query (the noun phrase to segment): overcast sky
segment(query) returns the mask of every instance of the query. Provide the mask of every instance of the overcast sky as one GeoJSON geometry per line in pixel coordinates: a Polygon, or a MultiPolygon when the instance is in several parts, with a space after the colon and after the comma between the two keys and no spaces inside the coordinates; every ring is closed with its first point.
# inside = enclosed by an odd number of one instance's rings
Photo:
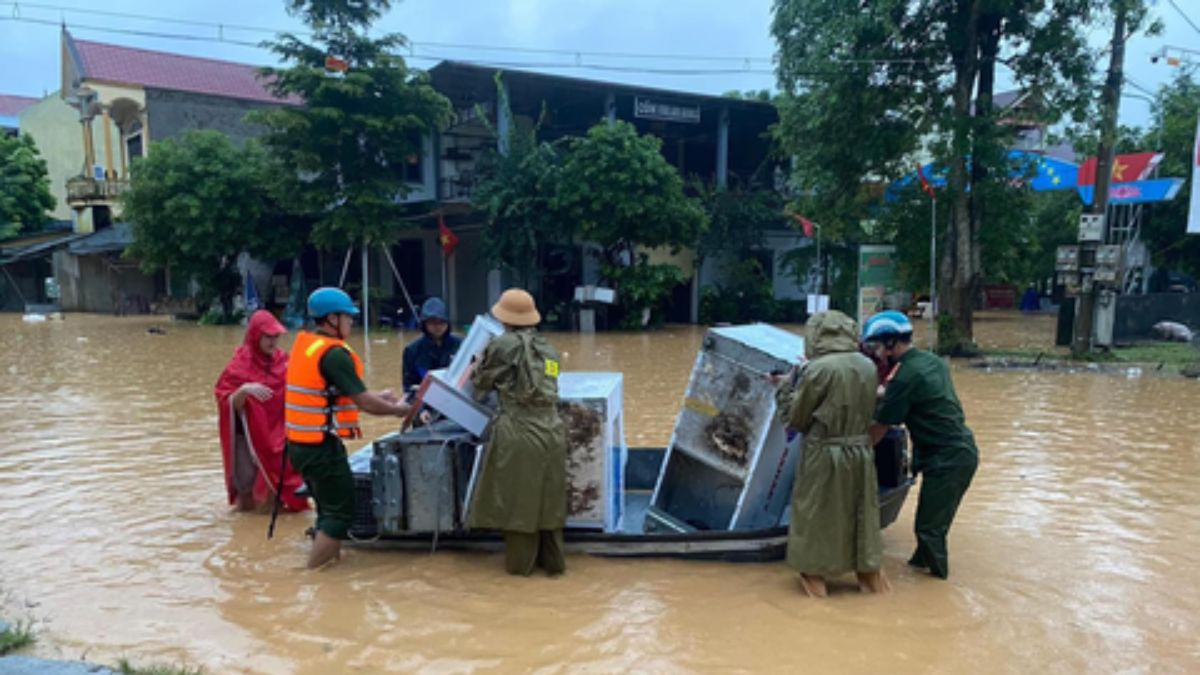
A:
{"type": "MultiPolygon", "coordinates": [[[[571,75],[708,93],[773,87],[770,0],[433,0],[399,1],[377,29],[402,32],[414,42],[413,55],[512,64],[536,64],[532,69],[571,75]],[[465,45],[557,50],[569,53],[531,53],[429,45],[438,42],[465,45]],[[734,70],[739,72],[693,75],[635,72],[656,69],[734,70]],[[666,54],[728,57],[719,61],[670,60],[645,56],[666,54]],[[601,71],[569,66],[576,64],[609,66],[618,69],[601,71]],[[632,58],[604,57],[597,52],[643,55],[632,58]]],[[[78,38],[264,65],[273,61],[269,51],[223,42],[116,33],[97,29],[101,27],[255,42],[270,36],[266,33],[98,15],[94,11],[170,17],[177,20],[299,30],[303,27],[285,13],[280,0],[107,0],[103,3],[80,0],[41,0],[37,2],[0,2],[0,93],[40,96],[57,88],[60,73],[58,23],[63,20],[78,38]],[[74,11],[48,8],[94,8],[74,11]]],[[[1168,0],[1158,0],[1155,13],[1165,21],[1166,33],[1156,38],[1135,37],[1127,46],[1126,69],[1130,81],[1154,91],[1173,76],[1175,69],[1162,62],[1152,65],[1149,55],[1165,45],[1184,47],[1200,44],[1200,30],[1188,25],[1168,0]]],[[[1141,126],[1149,122],[1149,104],[1131,97],[1122,102],[1121,122],[1141,126]]],[[[1199,26],[1200,0],[1173,0],[1199,26]]],[[[1105,41],[1106,26],[1097,26],[1093,31],[1097,46],[1105,41]]],[[[415,57],[413,64],[428,69],[436,60],[415,57]]],[[[1126,93],[1141,94],[1129,86],[1126,93]]]]}

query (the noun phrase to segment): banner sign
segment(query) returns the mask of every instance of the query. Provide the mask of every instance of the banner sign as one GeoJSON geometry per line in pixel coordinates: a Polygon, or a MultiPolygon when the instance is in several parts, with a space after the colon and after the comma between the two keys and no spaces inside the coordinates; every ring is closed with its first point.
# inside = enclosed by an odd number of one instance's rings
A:
{"type": "MultiPolygon", "coordinates": [[[[1109,194],[1109,205],[1126,204],[1134,204],[1167,201],[1173,200],[1184,183],[1183,179],[1177,178],[1161,178],[1110,185],[1109,194]]],[[[1088,205],[1092,204],[1094,193],[1094,185],[1078,186],[1078,191],[1084,203],[1088,205]]]]}
{"type": "Polygon", "coordinates": [[[860,326],[871,316],[887,308],[885,302],[887,296],[896,291],[896,247],[889,245],[861,245],[859,251],[858,288],[858,319],[860,326]]]}
{"type": "Polygon", "coordinates": [[[640,118],[672,122],[697,123],[701,121],[701,111],[699,105],[681,104],[643,97],[635,97],[634,116],[640,118]]]}
{"type": "Polygon", "coordinates": [[[1192,156],[1192,179],[1189,212],[1186,231],[1190,234],[1200,234],[1200,117],[1198,117],[1197,130],[1192,156]]]}

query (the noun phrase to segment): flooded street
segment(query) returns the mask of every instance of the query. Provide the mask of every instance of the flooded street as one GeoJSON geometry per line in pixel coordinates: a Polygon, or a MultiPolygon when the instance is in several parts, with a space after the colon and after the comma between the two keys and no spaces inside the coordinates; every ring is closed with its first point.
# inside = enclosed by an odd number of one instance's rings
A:
{"type": "MultiPolygon", "coordinates": [[[[350,550],[341,565],[323,572],[302,571],[311,514],[284,516],[272,542],[264,538],[269,516],[233,514],[226,507],[212,385],[241,337],[241,329],[70,314],[66,321],[31,325],[0,315],[0,343],[6,376],[0,384],[0,520],[0,588],[5,616],[40,620],[35,656],[189,663],[214,673],[746,671],[809,672],[1196,672],[1200,667],[1200,499],[1200,382],[1176,378],[955,369],[956,383],[981,451],[981,466],[950,536],[952,575],[946,583],[907,569],[915,491],[896,524],[884,532],[885,565],[895,591],[884,597],[861,596],[847,584],[824,603],[804,598],[783,563],[748,565],[571,557],[565,578],[506,577],[500,556],[439,552],[434,555],[350,550]],[[153,324],[166,328],[165,336],[146,333],[153,324]]],[[[703,329],[680,326],[651,334],[552,335],[568,370],[623,370],[629,446],[666,445],[703,329]]],[[[978,324],[983,345],[1051,343],[1053,318],[990,317],[978,324]]],[[[370,345],[370,387],[398,387],[404,335],[370,345]]],[[[367,417],[368,437],[393,430],[395,421],[367,417]]]]}

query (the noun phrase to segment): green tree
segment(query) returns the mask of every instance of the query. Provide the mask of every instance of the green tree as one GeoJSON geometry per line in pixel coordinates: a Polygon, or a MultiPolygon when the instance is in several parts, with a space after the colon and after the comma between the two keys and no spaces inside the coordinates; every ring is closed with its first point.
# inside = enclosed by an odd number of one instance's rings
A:
{"type": "Polygon", "coordinates": [[[351,244],[385,242],[394,239],[401,222],[398,200],[410,192],[409,167],[422,155],[423,138],[447,125],[452,115],[448,100],[431,87],[425,74],[410,69],[397,51],[407,44],[403,37],[394,33],[371,39],[366,34],[372,23],[390,8],[390,0],[286,0],[287,11],[304,19],[313,34],[311,43],[291,34],[282,34],[269,46],[289,67],[263,69],[276,96],[298,98],[299,103],[255,113],[252,118],[268,127],[263,142],[285,165],[293,168],[302,184],[294,193],[302,198],[305,209],[316,214],[313,242],[326,248],[351,244]]]}
{"type": "Polygon", "coordinates": [[[47,212],[54,208],[54,200],[50,192],[46,163],[40,156],[32,137],[25,135],[10,137],[0,135],[0,239],[12,237],[23,231],[37,230],[44,226],[48,218],[47,212]]]}
{"type": "Polygon", "coordinates": [[[774,190],[736,185],[723,188],[697,181],[692,185],[706,211],[708,226],[699,237],[696,249],[696,268],[700,268],[706,260],[713,260],[720,272],[721,282],[702,290],[700,312],[702,322],[739,322],[772,320],[775,307],[773,282],[755,254],[764,248],[766,232],[773,230],[787,230],[789,226],[784,210],[784,198],[774,190]]]}
{"type": "Polygon", "coordinates": [[[1001,61],[1011,69],[1018,85],[1044,103],[1044,120],[1051,121],[1067,112],[1079,114],[1092,92],[1087,84],[1091,69],[1087,39],[1088,22],[1100,0],[958,0],[930,3],[913,0],[883,0],[866,5],[854,0],[776,0],[773,32],[780,46],[779,75],[784,96],[779,133],[784,147],[801,158],[798,181],[807,202],[804,209],[827,222],[830,238],[852,241],[865,235],[860,222],[870,218],[877,195],[863,184],[890,180],[912,170],[917,152],[924,147],[950,167],[945,198],[950,208],[940,265],[945,308],[965,341],[972,338],[972,304],[981,278],[983,219],[1005,213],[986,208],[1009,178],[1004,153],[1012,138],[993,103],[996,68],[1001,61]]]}
{"type": "Polygon", "coordinates": [[[1181,177],[1185,179],[1185,185],[1173,201],[1150,205],[1141,235],[1151,253],[1152,263],[1156,266],[1185,272],[1200,278],[1200,235],[1186,234],[1187,217],[1193,183],[1191,171],[1198,111],[1200,113],[1200,85],[1189,71],[1183,71],[1171,82],[1161,88],[1155,106],[1155,124],[1142,136],[1142,148],[1153,147],[1161,136],[1164,157],[1159,167],[1159,175],[1165,177],[1181,177]]]}
{"type": "Polygon", "coordinates": [[[562,169],[557,201],[559,213],[577,226],[580,237],[604,247],[606,275],[618,285],[620,303],[626,311],[626,325],[640,325],[645,312],[657,309],[673,287],[684,279],[682,272],[672,265],[651,265],[639,248],[669,247],[674,250],[693,245],[706,225],[705,211],[699,201],[685,195],[682,177],[661,155],[661,140],[650,135],[640,136],[630,123],[619,121],[613,123],[603,122],[591,128],[585,137],[571,139],[562,169]]]}
{"type": "Polygon", "coordinates": [[[562,146],[541,141],[537,138],[540,124],[524,129],[513,123],[511,112],[503,95],[501,75],[496,75],[501,102],[498,114],[509,117],[506,153],[493,149],[484,154],[477,167],[478,180],[472,193],[472,203],[485,217],[485,257],[489,263],[513,273],[522,285],[529,286],[541,269],[542,254],[547,244],[570,242],[575,229],[570,220],[562,217],[557,210],[557,196],[563,160],[562,146]]]}
{"type": "Polygon", "coordinates": [[[220,131],[189,131],[180,137],[159,142],[149,155],[133,164],[129,191],[122,197],[122,217],[132,224],[134,240],[126,255],[137,259],[148,273],[169,267],[173,273],[198,283],[205,299],[217,298],[227,319],[232,317],[232,305],[242,279],[235,262],[242,251],[267,261],[295,255],[305,239],[304,227],[283,208],[277,177],[286,173],[255,143],[238,148],[220,131]]]}

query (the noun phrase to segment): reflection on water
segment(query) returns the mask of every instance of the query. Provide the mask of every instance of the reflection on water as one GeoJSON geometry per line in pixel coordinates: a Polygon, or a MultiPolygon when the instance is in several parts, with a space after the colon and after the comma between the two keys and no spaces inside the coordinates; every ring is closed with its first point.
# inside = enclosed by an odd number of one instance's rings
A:
{"type": "MultiPolygon", "coordinates": [[[[0,580],[9,616],[30,613],[44,622],[36,653],[99,660],[186,661],[216,672],[308,673],[404,671],[408,672],[797,670],[978,672],[1194,671],[1200,662],[1200,591],[1188,570],[1200,569],[1200,414],[1196,381],[956,369],[956,382],[982,451],[982,465],[951,536],[953,575],[948,583],[912,573],[903,563],[911,548],[912,499],[896,525],[884,532],[886,567],[896,591],[885,598],[860,596],[848,587],[825,603],[803,599],[783,564],[750,565],[573,558],[566,578],[513,579],[503,574],[498,556],[350,551],[342,565],[322,573],[302,571],[308,515],[284,517],[273,541],[265,540],[267,516],[231,514],[225,506],[211,387],[241,331],[164,323],[167,335],[147,334],[151,320],[71,316],[66,321],[29,325],[4,315],[0,337],[8,375],[0,384],[0,426],[7,446],[0,456],[0,517],[4,522],[0,580]]],[[[650,334],[553,335],[567,369],[620,370],[626,375],[627,432],[630,445],[665,444],[703,331],[674,328],[650,334]]],[[[990,316],[981,321],[979,341],[989,344],[1047,344],[1054,326],[1050,317],[990,316]]],[[[404,335],[371,344],[371,386],[397,386],[404,335]]],[[[388,432],[395,424],[374,417],[366,423],[369,434],[388,432]]]]}

